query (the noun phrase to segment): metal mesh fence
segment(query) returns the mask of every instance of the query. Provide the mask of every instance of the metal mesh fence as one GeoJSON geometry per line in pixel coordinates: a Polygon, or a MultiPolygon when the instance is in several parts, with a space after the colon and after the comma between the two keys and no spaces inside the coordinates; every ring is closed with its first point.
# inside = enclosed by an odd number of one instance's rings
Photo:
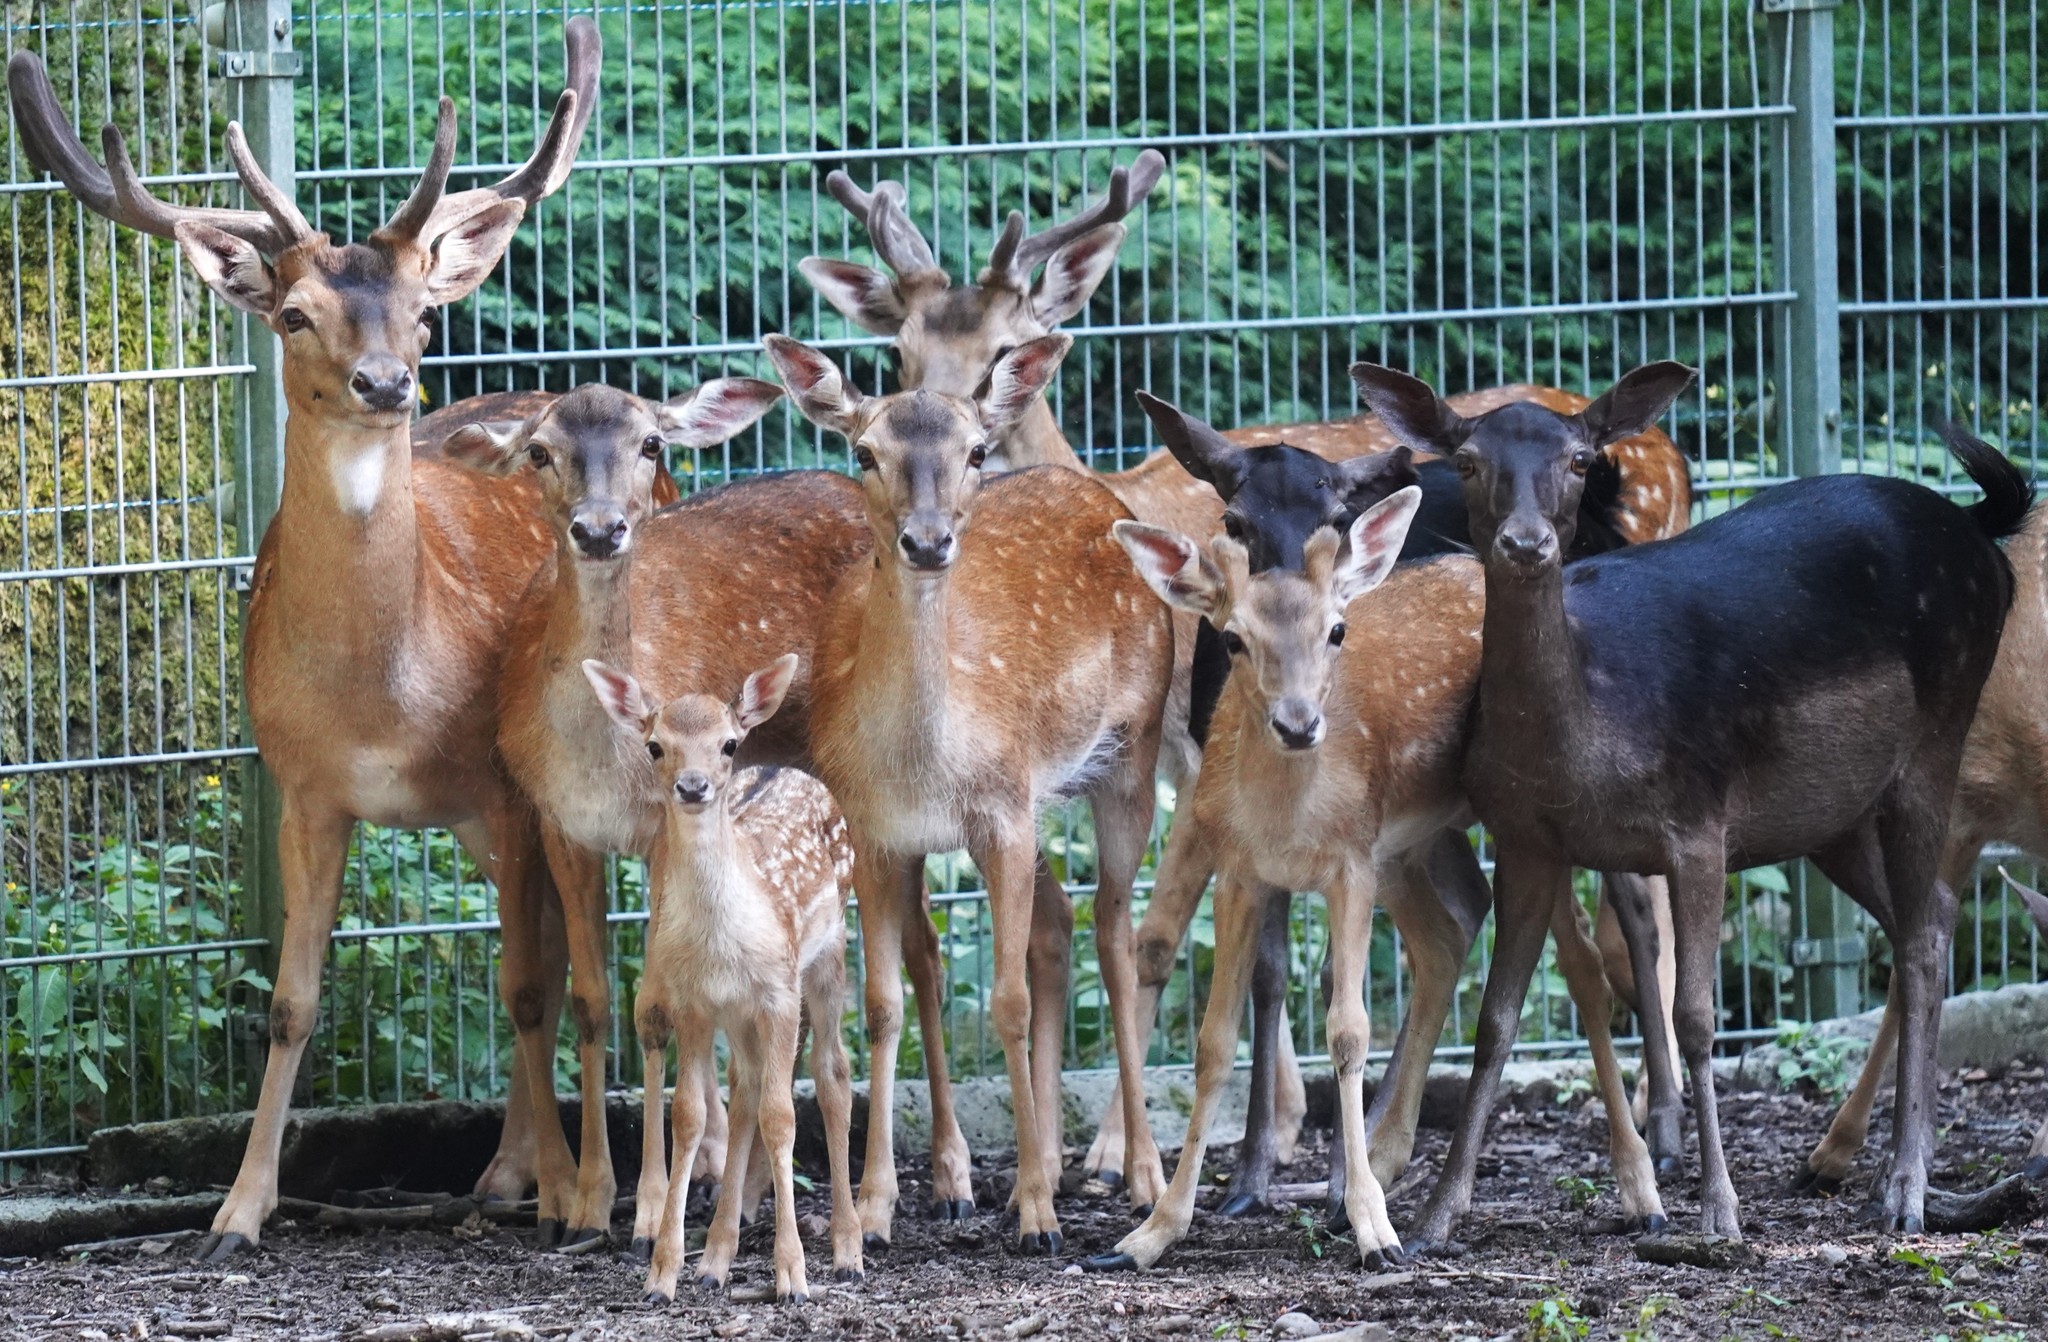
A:
{"type": "MultiPolygon", "coordinates": [[[[1793,471],[1779,412],[1791,372],[1777,324],[1798,296],[1774,250],[1770,168],[1793,119],[1771,23],[1735,0],[1548,6],[1350,5],[1317,0],[1048,0],[1044,3],[652,3],[589,8],[303,4],[294,9],[297,198],[337,238],[364,236],[411,187],[443,92],[461,108],[462,159],[492,177],[525,155],[560,85],[563,19],[592,12],[606,41],[598,108],[568,187],[530,213],[495,280],[444,316],[423,377],[433,405],[487,390],[603,380],[662,396],[723,373],[760,373],[759,334],[780,329],[840,352],[863,386],[894,385],[887,351],[822,305],[795,270],[809,253],[869,260],[865,237],[822,191],[824,168],[905,181],[912,214],[955,279],[971,278],[1009,208],[1040,224],[1067,211],[1141,145],[1162,148],[1172,165],[1087,312],[1054,397],[1062,426],[1098,466],[1133,463],[1148,446],[1131,391],[1151,387],[1221,424],[1350,414],[1346,364],[1361,356],[1411,368],[1448,390],[1527,380],[1590,391],[1641,360],[1676,356],[1703,371],[1672,419],[1710,513],[1793,471]]],[[[0,994],[0,1159],[73,1151],[95,1125],[239,1107],[261,1071],[259,939],[242,868],[236,576],[254,540],[236,533],[236,491],[260,451],[233,406],[252,369],[235,320],[182,268],[173,248],[102,224],[29,167],[10,138],[5,192],[13,310],[0,397],[15,456],[0,487],[0,866],[8,890],[0,994]]],[[[2043,20],[2026,6],[1865,2],[1836,16],[1843,454],[1858,466],[1955,479],[1922,425],[1955,414],[2031,464],[2041,451],[2043,20]]],[[[494,897],[448,835],[363,831],[353,856],[306,1096],[347,1101],[497,1093],[510,1040],[496,1013],[494,897]]],[[[115,120],[158,189],[234,204],[218,144],[240,86],[211,74],[199,22],[182,9],[105,0],[8,27],[8,47],[42,51],[81,128],[115,120]]],[[[1730,1032],[1765,1031],[1790,1012],[1800,944],[1814,942],[1800,871],[1746,873],[1729,907],[1722,993],[1730,1032]]],[[[982,1016],[991,960],[973,870],[948,857],[929,867],[951,969],[950,1046],[960,1073],[1000,1061],[982,1016]]],[[[1105,1064],[1108,1032],[1089,915],[1093,836],[1082,811],[1047,818],[1048,851],[1080,900],[1068,1063],[1105,1064]]],[[[1968,904],[1952,977],[1958,989],[2034,976],[2042,956],[2018,909],[1992,887],[1968,904]]],[[[690,489],[766,469],[845,462],[796,416],[779,413],[739,440],[676,465],[690,489]]],[[[1210,951],[1205,916],[1165,1001],[1155,1060],[1187,1057],[1210,951]]],[[[1319,908],[1296,901],[1296,1021],[1302,1047],[1318,1048],[1319,908]]],[[[616,978],[631,993],[644,903],[636,864],[613,869],[616,978]]],[[[1571,1048],[1577,1029],[1560,980],[1546,972],[1529,1002],[1526,1045],[1571,1048]]],[[[1396,940],[1383,925],[1372,957],[1374,1025],[1389,1040],[1405,998],[1396,940]]],[[[1481,948],[1450,1028],[1464,1040],[1485,959],[1481,948]]],[[[1863,993],[1881,987],[1882,951],[1860,968],[1863,993]]]]}

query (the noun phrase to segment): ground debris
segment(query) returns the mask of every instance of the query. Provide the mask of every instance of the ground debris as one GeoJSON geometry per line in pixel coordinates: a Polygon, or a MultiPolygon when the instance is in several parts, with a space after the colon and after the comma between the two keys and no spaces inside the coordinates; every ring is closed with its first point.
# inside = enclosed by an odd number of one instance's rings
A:
{"type": "Polygon", "coordinates": [[[1676,1234],[1644,1237],[1635,1242],[1635,1256],[1642,1261],[1665,1266],[1687,1265],[1720,1270],[1734,1270],[1758,1265],[1761,1259],[1744,1241],[1716,1236],[1676,1234]]]}
{"type": "Polygon", "coordinates": [[[536,1330],[511,1312],[469,1314],[437,1314],[418,1319],[391,1322],[368,1326],[351,1335],[358,1342],[479,1342],[483,1339],[495,1339],[501,1342],[516,1342],[537,1337],[536,1330]]]}

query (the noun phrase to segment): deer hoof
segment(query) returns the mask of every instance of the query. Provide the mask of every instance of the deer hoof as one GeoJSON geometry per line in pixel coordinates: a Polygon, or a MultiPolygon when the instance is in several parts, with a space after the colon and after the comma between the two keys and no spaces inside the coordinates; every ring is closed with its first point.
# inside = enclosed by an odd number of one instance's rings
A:
{"type": "Polygon", "coordinates": [[[1261,1195],[1250,1192],[1240,1192],[1228,1198],[1218,1209],[1219,1215],[1229,1218],[1237,1218],[1264,1209],[1265,1205],[1261,1195]]]}
{"type": "Polygon", "coordinates": [[[257,1247],[254,1241],[237,1232],[229,1232],[224,1234],[207,1236],[193,1253],[193,1261],[211,1264],[221,1263],[240,1253],[253,1253],[257,1247]]]}
{"type": "Polygon", "coordinates": [[[643,1303],[654,1306],[666,1306],[673,1303],[673,1297],[659,1291],[649,1290],[643,1295],[643,1303]]]}
{"type": "Polygon", "coordinates": [[[863,1247],[864,1253],[873,1254],[886,1254],[890,1248],[890,1241],[881,1235],[871,1232],[865,1232],[863,1236],[863,1247]]]}
{"type": "Polygon", "coordinates": [[[1139,1270],[1139,1265],[1133,1256],[1127,1253],[1111,1253],[1083,1259],[1080,1264],[1085,1271],[1094,1273],[1129,1272],[1139,1270]]]}
{"type": "Polygon", "coordinates": [[[864,1280],[864,1273],[861,1269],[849,1268],[840,1268],[834,1270],[833,1277],[836,1282],[851,1284],[861,1284],[864,1280]]]}
{"type": "Polygon", "coordinates": [[[1057,1257],[1063,1246],[1063,1237],[1059,1231],[1022,1234],[1018,1240],[1018,1246],[1021,1252],[1028,1254],[1042,1254],[1057,1257]]]}
{"type": "Polygon", "coordinates": [[[1085,1172],[1087,1178],[1100,1182],[1112,1192],[1122,1187],[1124,1180],[1123,1174],[1117,1170],[1105,1169],[1085,1172]]]}
{"type": "Polygon", "coordinates": [[[545,1218],[537,1221],[538,1239],[538,1247],[545,1249],[555,1247],[563,1237],[566,1223],[561,1219],[545,1218]]]}
{"type": "Polygon", "coordinates": [[[1816,1197],[1832,1197],[1839,1192],[1842,1183],[1839,1178],[1822,1174],[1808,1166],[1802,1166],[1791,1181],[1791,1192],[1816,1197]]]}
{"type": "Polygon", "coordinates": [[[654,1242],[651,1237],[636,1237],[631,1243],[629,1250],[630,1255],[637,1263],[646,1264],[650,1262],[653,1254],[654,1242]]]}
{"type": "Polygon", "coordinates": [[[974,1201],[967,1199],[938,1199],[932,1206],[932,1219],[944,1221],[964,1221],[972,1218],[975,1211],[974,1201]]]}
{"type": "Polygon", "coordinates": [[[1360,1256],[1360,1267],[1366,1271],[1376,1273],[1404,1267],[1407,1261],[1407,1255],[1401,1246],[1391,1245],[1369,1250],[1362,1250],[1360,1256]]]}

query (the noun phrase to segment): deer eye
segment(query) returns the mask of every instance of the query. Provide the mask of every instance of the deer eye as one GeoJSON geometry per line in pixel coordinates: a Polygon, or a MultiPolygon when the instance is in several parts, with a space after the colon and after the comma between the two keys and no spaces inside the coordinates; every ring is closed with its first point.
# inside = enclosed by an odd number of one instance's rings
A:
{"type": "Polygon", "coordinates": [[[664,750],[659,742],[651,739],[646,742],[646,749],[650,760],[660,760],[664,754],[664,750]]]}
{"type": "Polygon", "coordinates": [[[1223,527],[1226,535],[1232,539],[1241,541],[1243,537],[1243,524],[1240,518],[1233,514],[1226,513],[1223,518],[1223,527]]]}
{"type": "Polygon", "coordinates": [[[723,755],[729,758],[735,755],[739,744],[736,738],[728,738],[721,747],[723,755]]]}
{"type": "Polygon", "coordinates": [[[664,439],[658,432],[647,436],[643,441],[641,448],[643,456],[651,460],[658,460],[662,455],[666,444],[664,439]]]}
{"type": "Polygon", "coordinates": [[[986,460],[988,453],[988,446],[984,444],[977,444],[970,451],[968,455],[968,465],[973,468],[980,468],[986,460]]]}
{"type": "Polygon", "coordinates": [[[1573,455],[1571,462],[1571,469],[1574,474],[1580,476],[1585,476],[1593,463],[1594,452],[1590,449],[1581,449],[1573,455]]]}
{"type": "Polygon", "coordinates": [[[876,466],[876,460],[872,451],[864,445],[856,445],[854,455],[856,462],[862,471],[873,471],[876,466]]]}
{"type": "Polygon", "coordinates": [[[544,469],[550,465],[551,457],[547,449],[539,444],[529,446],[528,452],[529,460],[536,469],[544,469]]]}
{"type": "Polygon", "coordinates": [[[1333,647],[1341,647],[1347,632],[1347,625],[1341,621],[1332,626],[1328,636],[1329,644],[1333,647]]]}
{"type": "Polygon", "coordinates": [[[311,322],[304,311],[296,307],[287,307],[282,311],[280,320],[287,333],[299,333],[309,328],[311,322]]]}
{"type": "Polygon", "coordinates": [[[1461,478],[1470,479],[1476,474],[1477,468],[1476,459],[1468,453],[1461,452],[1454,456],[1453,463],[1461,478]]]}
{"type": "Polygon", "coordinates": [[[1221,636],[1227,652],[1233,656],[1242,654],[1245,650],[1244,640],[1234,631],[1224,630],[1221,636]]]}

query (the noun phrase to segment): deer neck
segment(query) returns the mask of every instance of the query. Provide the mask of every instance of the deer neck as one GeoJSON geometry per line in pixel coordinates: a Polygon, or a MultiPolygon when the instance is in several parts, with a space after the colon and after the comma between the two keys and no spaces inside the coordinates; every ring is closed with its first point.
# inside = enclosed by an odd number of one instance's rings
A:
{"type": "Polygon", "coordinates": [[[1057,465],[1079,470],[1087,469],[1060,427],[1046,398],[1041,395],[1017,421],[999,437],[999,442],[1010,470],[1043,465],[1057,465]]]}
{"type": "Polygon", "coordinates": [[[369,640],[393,651],[409,645],[419,629],[421,547],[414,503],[409,425],[372,426],[346,416],[323,416],[294,405],[286,422],[283,495],[270,528],[278,554],[270,599],[291,610],[294,629],[369,640]]]}
{"type": "Polygon", "coordinates": [[[709,927],[729,905],[733,892],[735,833],[728,801],[721,797],[719,804],[695,815],[665,802],[661,847],[664,926],[671,924],[667,914],[680,910],[684,917],[674,920],[675,925],[709,927]]]}
{"type": "Polygon", "coordinates": [[[1561,566],[1534,576],[1501,574],[1493,563],[1485,569],[1485,609],[1482,624],[1481,672],[1478,692],[1480,729],[1492,742],[1489,754],[1564,765],[1574,745],[1592,739],[1592,707],[1584,675],[1565,614],[1561,566]]]}
{"type": "MultiPolygon", "coordinates": [[[[591,658],[624,667],[632,666],[632,627],[630,589],[632,559],[630,555],[607,561],[582,560],[572,542],[558,536],[556,574],[545,639],[550,665],[560,664],[577,682],[582,680],[581,661],[591,658]]],[[[596,707],[595,697],[586,693],[581,696],[596,707]]]]}
{"type": "Polygon", "coordinates": [[[896,705],[901,716],[895,722],[899,748],[911,755],[936,758],[950,719],[953,683],[950,575],[932,577],[915,574],[894,557],[894,545],[877,545],[877,569],[863,615],[857,675],[868,682],[858,702],[896,705]]]}

